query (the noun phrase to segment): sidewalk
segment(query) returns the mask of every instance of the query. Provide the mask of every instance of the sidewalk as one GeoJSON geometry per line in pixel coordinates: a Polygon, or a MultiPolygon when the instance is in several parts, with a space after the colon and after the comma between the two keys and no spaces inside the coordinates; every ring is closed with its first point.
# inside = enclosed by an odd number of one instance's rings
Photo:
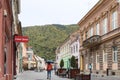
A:
{"type": "Polygon", "coordinates": [[[103,76],[98,76],[92,75],[91,78],[91,80],[120,80],[120,76],[105,76],[101,77],[103,76]]]}

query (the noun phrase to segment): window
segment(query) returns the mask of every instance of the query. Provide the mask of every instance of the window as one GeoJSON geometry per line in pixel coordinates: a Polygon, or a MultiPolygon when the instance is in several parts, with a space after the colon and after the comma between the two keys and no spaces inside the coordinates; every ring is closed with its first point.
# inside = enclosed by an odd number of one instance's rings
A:
{"type": "Polygon", "coordinates": [[[103,50],[103,63],[106,62],[107,62],[107,52],[106,54],[105,50],[103,50]]]}
{"type": "Polygon", "coordinates": [[[114,11],[112,14],[112,30],[117,28],[117,11],[114,11]]]}
{"type": "Polygon", "coordinates": [[[96,56],[96,63],[99,63],[99,55],[97,51],[96,56]]]}
{"type": "Polygon", "coordinates": [[[93,36],[93,26],[90,30],[90,37],[93,36]]]}
{"type": "Polygon", "coordinates": [[[76,43],[76,52],[78,52],[78,45],[76,43]]]}
{"type": "Polygon", "coordinates": [[[112,47],[113,55],[113,62],[117,62],[117,58],[118,48],[115,46],[112,47]]]}
{"type": "Polygon", "coordinates": [[[81,40],[83,41],[83,33],[81,36],[81,40]]]}
{"type": "Polygon", "coordinates": [[[96,35],[99,35],[100,34],[99,31],[100,33],[99,28],[99,23],[97,23],[96,28],[96,35]]]}
{"type": "Polygon", "coordinates": [[[88,37],[88,31],[86,31],[86,40],[88,37]]]}
{"type": "Polygon", "coordinates": [[[74,46],[74,54],[75,52],[75,44],[74,46]]]}
{"type": "Polygon", "coordinates": [[[8,49],[8,45],[7,44],[9,40],[7,35],[5,35],[5,39],[4,52],[4,74],[6,74],[7,70],[7,59],[8,49]]]}
{"type": "Polygon", "coordinates": [[[107,18],[104,18],[103,23],[103,34],[107,33],[107,18]]]}

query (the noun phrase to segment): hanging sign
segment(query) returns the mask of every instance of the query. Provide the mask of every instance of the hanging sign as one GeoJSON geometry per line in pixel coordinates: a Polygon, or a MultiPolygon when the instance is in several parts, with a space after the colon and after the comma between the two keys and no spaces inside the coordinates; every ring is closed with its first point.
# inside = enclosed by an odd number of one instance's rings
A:
{"type": "Polygon", "coordinates": [[[28,40],[28,36],[15,36],[14,40],[16,41],[14,42],[28,42],[29,38],[28,40]]]}

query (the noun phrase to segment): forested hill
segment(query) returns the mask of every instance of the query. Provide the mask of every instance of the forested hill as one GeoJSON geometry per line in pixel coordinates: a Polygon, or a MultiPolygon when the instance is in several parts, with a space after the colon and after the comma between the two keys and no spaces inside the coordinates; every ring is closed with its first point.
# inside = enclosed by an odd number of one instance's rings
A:
{"type": "Polygon", "coordinates": [[[64,41],[69,35],[70,34],[77,30],[78,30],[79,26],[78,28],[78,25],[74,24],[70,25],[65,25],[53,24],[51,25],[35,26],[23,27],[22,32],[23,30],[23,35],[28,36],[29,36],[29,41],[27,45],[30,46],[32,46],[35,54],[39,55],[40,56],[45,58],[46,59],[53,59],[54,61],[55,57],[55,52],[56,48],[60,43],[64,42],[64,41]]]}

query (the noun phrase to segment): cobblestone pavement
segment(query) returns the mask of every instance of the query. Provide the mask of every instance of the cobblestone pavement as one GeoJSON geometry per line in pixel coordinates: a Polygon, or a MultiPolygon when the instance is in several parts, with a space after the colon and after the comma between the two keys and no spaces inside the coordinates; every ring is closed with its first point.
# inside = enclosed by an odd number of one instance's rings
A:
{"type": "MultiPolygon", "coordinates": [[[[24,71],[24,72],[19,74],[16,76],[17,78],[13,80],[48,80],[46,74],[48,73],[45,71],[41,72],[29,71],[24,71]]],[[[63,78],[55,75],[53,71],[52,72],[52,76],[51,80],[71,80],[73,79],[63,78]]]]}

